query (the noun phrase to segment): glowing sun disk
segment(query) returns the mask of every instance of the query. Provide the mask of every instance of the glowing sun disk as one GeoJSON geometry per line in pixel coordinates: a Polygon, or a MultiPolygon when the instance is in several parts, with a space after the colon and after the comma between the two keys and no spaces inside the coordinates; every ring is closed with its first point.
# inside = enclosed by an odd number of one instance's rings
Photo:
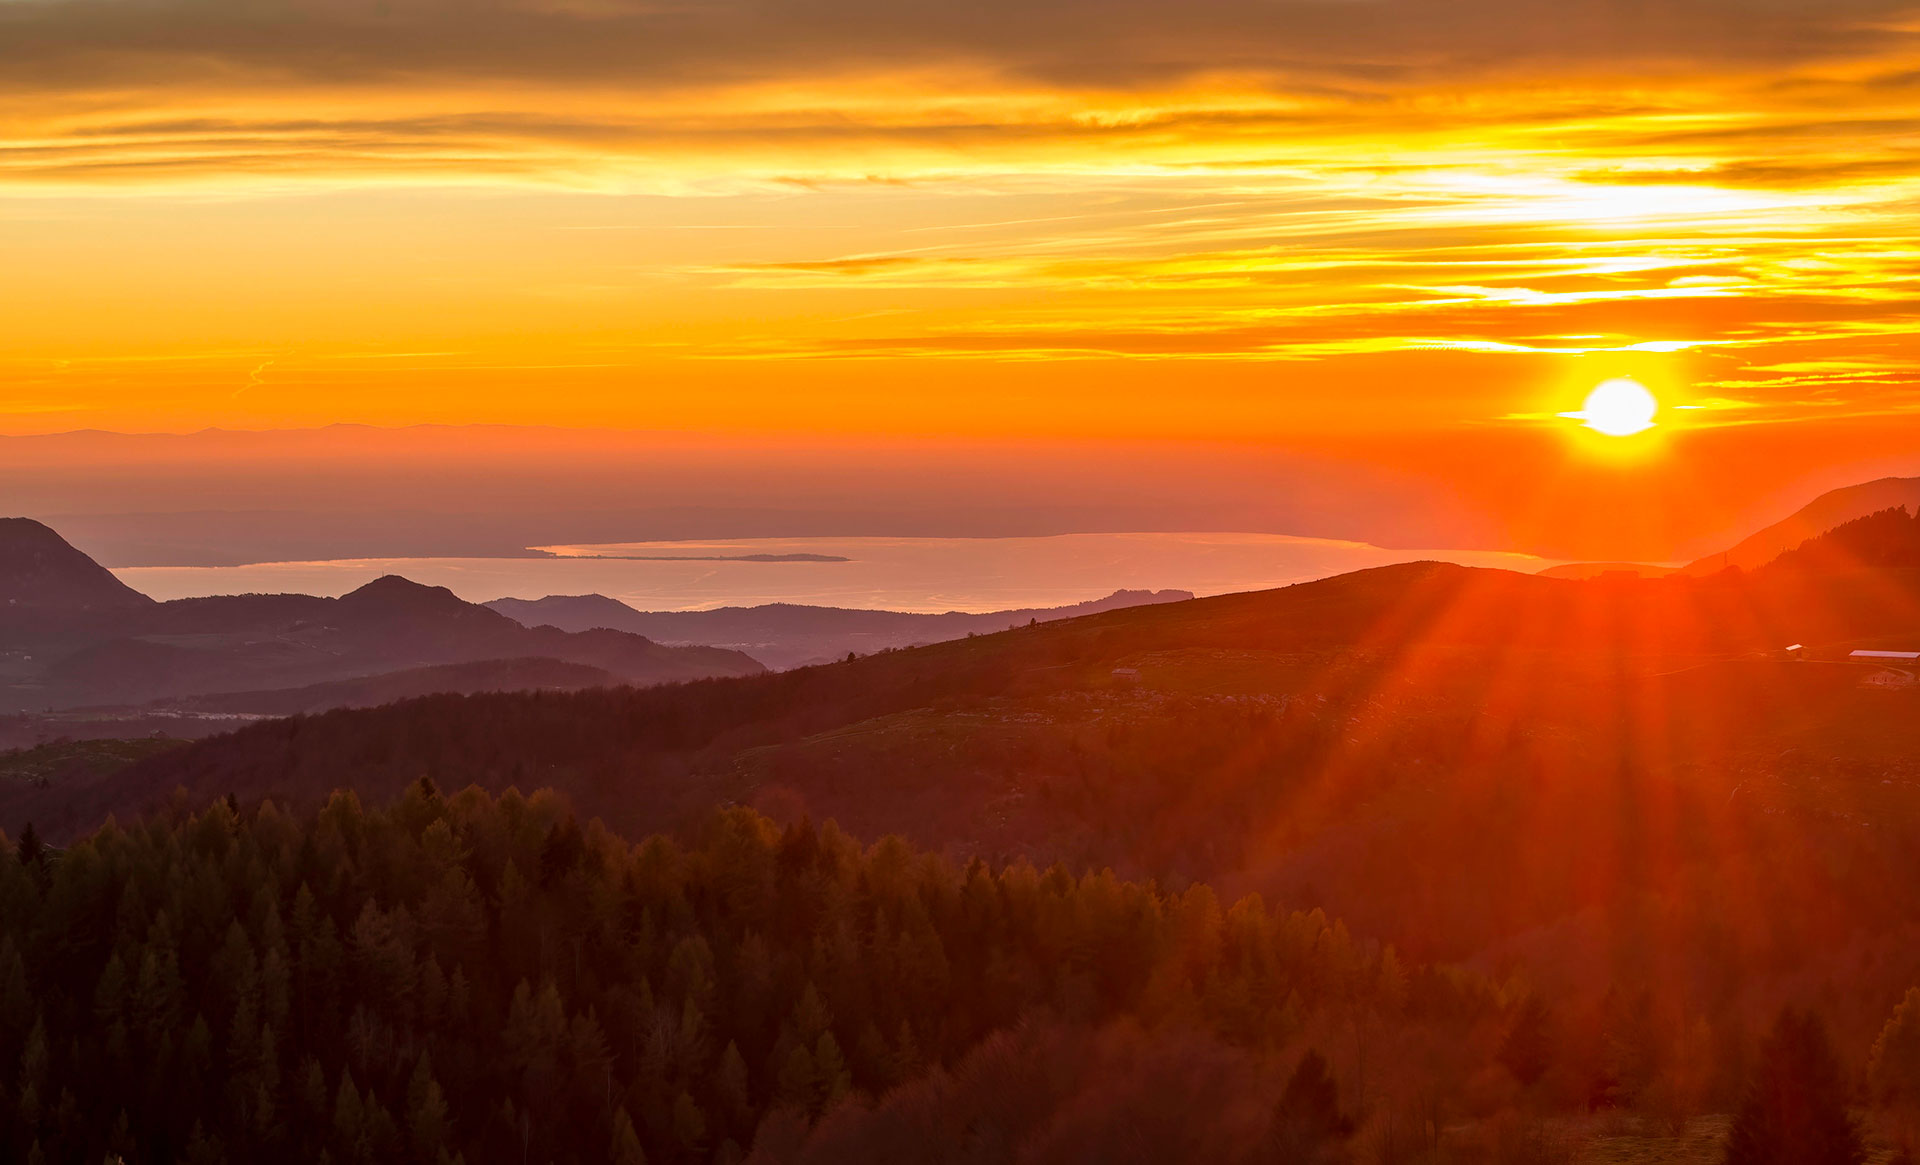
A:
{"type": "Polygon", "coordinates": [[[1560,415],[1582,421],[1589,428],[1606,436],[1623,437],[1642,432],[1654,426],[1658,403],[1652,393],[1637,381],[1622,378],[1607,381],[1595,387],[1587,396],[1581,410],[1560,415]]]}

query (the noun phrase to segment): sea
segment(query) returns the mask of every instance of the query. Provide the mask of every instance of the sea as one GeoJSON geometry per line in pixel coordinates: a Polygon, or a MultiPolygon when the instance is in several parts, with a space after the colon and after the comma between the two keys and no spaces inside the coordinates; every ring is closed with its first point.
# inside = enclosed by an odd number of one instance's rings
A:
{"type": "Polygon", "coordinates": [[[784,603],[920,612],[979,612],[1069,605],[1127,589],[1178,589],[1204,596],[1271,588],[1397,562],[1434,560],[1532,573],[1559,564],[1554,560],[1505,552],[1383,548],[1366,543],[1257,533],[1143,532],[995,538],[829,537],[621,543],[530,548],[525,557],[349,559],[210,567],[131,567],[113,571],[129,585],[158,599],[241,593],[299,593],[338,596],[386,574],[447,588],[466,601],[600,593],[643,610],[691,610],[784,603]]]}

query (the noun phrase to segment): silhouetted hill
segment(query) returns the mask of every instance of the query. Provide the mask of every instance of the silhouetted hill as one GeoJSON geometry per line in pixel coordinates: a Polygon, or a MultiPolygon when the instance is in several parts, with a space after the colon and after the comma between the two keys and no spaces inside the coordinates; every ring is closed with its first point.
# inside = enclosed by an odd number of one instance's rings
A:
{"type": "Polygon", "coordinates": [[[1694,576],[1709,574],[1732,567],[1755,569],[1809,540],[1845,523],[1884,510],[1903,506],[1920,513],[1920,478],[1885,478],[1826,492],[1789,517],[1752,534],[1728,550],[1701,558],[1683,568],[1681,573],[1694,576]]]}
{"type": "Polygon", "coordinates": [[[833,819],[861,839],[894,833],[955,859],[1026,857],[1182,887],[1196,881],[1336,914],[1417,959],[1462,960],[1596,1006],[1609,985],[1657,986],[1678,1015],[1718,1014],[1839,973],[1851,987],[1833,1016],[1859,1048],[1920,969],[1913,955],[1920,865],[1920,689],[1862,683],[1880,673],[1838,662],[1848,647],[1920,643],[1920,571],[1771,569],[1702,578],[1561,580],[1436,564],[1406,564],[1271,591],[1133,608],[792,671],[651,688],[433,696],[265,723],[149,758],[110,776],[82,773],[44,788],[0,788],[0,821],[64,839],[114,813],[124,821],[183,792],[189,805],[224,797],[312,809],[342,785],[382,802],[425,775],[443,787],[553,788],[621,832],[695,832],[717,806],[748,806],[785,821],[833,819]],[[1789,642],[1809,643],[1808,662],[1780,658],[1789,642]]]}
{"type": "Polygon", "coordinates": [[[1864,568],[1920,568],[1920,518],[1912,517],[1904,506],[1881,511],[1843,524],[1782,554],[1769,565],[1769,569],[1832,572],[1864,568]]]}
{"type": "MultiPolygon", "coordinates": [[[[1766,658],[1786,644],[1896,646],[1920,640],[1920,594],[1912,571],[1828,579],[1796,572],[1710,579],[1568,581],[1427,563],[1384,568],[1271,591],[1128,609],[784,673],[650,690],[436,698],[249,729],[145,765],[65,806],[55,796],[33,811],[38,821],[76,827],[109,812],[131,812],[181,784],[193,794],[311,799],[348,780],[372,797],[388,795],[424,771],[495,787],[531,781],[555,784],[626,829],[658,829],[692,809],[782,786],[799,740],[909,713],[939,716],[967,701],[1024,700],[1127,691],[1116,667],[1153,676],[1163,660],[1179,660],[1180,684],[1196,692],[1282,694],[1321,677],[1395,669],[1404,658],[1423,660],[1415,675],[1435,706],[1467,718],[1482,712],[1469,677],[1508,667],[1531,699],[1590,681],[1594,673],[1652,676],[1717,658],[1766,658]],[[1438,662],[1450,652],[1461,659],[1456,677],[1438,662]]],[[[929,844],[990,837],[971,824],[988,803],[979,789],[926,779],[925,756],[906,746],[874,771],[890,775],[879,787],[823,773],[793,786],[794,795],[818,814],[849,817],[869,832],[904,831],[929,844]]],[[[1014,816],[1026,846],[1034,818],[1014,816]]]]}
{"type": "MultiPolygon", "coordinates": [[[[639,635],[615,631],[569,633],[550,627],[528,628],[488,608],[461,600],[450,591],[388,575],[337,599],[298,595],[221,596],[157,603],[131,590],[42,525],[21,518],[0,526],[0,581],[10,602],[0,608],[0,710],[139,704],[166,697],[300,688],[446,665],[535,658],[606,672],[615,682],[649,684],[762,671],[760,663],[741,653],[720,648],[663,646],[639,635]]],[[[394,692],[408,692],[408,680],[395,680],[394,692]]]]}
{"type": "Polygon", "coordinates": [[[1033,621],[1048,622],[1125,608],[1190,600],[1195,596],[1185,591],[1120,590],[1107,597],[1064,607],[1015,609],[982,614],[955,612],[931,614],[780,604],[681,612],[643,612],[603,595],[551,596],[538,600],[498,599],[486,605],[529,626],[550,625],[574,632],[600,627],[624,630],[670,644],[705,644],[742,650],[771,667],[784,668],[839,659],[848,654],[922,645],[995,632],[1033,621]]]}
{"type": "Polygon", "coordinates": [[[387,575],[374,580],[336,600],[336,608],[350,618],[368,622],[428,619],[463,619],[486,623],[485,607],[460,600],[449,588],[420,584],[396,575],[387,575]]]}
{"type": "Polygon", "coordinates": [[[68,613],[136,610],[154,605],[153,600],[132,589],[46,526],[28,518],[0,518],[0,607],[68,613]]]}

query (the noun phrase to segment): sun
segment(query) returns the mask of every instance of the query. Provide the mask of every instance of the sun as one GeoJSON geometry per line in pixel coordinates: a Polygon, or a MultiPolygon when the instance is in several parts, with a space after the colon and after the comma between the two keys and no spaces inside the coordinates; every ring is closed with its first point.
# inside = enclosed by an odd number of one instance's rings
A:
{"type": "Polygon", "coordinates": [[[1621,378],[1607,381],[1595,387],[1587,396],[1580,411],[1564,413],[1560,415],[1584,422],[1585,426],[1603,435],[1614,437],[1630,436],[1654,427],[1659,402],[1646,387],[1632,379],[1621,378]]]}

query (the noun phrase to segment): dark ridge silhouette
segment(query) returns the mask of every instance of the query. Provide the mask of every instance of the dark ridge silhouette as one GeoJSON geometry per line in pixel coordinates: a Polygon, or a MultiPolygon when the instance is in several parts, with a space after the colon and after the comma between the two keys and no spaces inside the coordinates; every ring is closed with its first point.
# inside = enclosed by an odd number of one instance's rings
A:
{"type": "Polygon", "coordinates": [[[18,615],[22,609],[64,613],[140,610],[154,605],[154,601],[125,584],[42,523],[26,518],[0,518],[0,607],[14,609],[8,613],[18,615]]]}
{"type": "MultiPolygon", "coordinates": [[[[1574,872],[1617,867],[1619,846],[1636,847],[1631,877],[1714,901],[1716,869],[1743,870],[1772,886],[1784,918],[1846,925],[1895,927],[1905,900],[1883,887],[1920,885],[1920,837],[1907,849],[1889,831],[1920,818],[1903,766],[1920,750],[1920,718],[1906,713],[1915,692],[1861,688],[1868,671],[1828,662],[1861,635],[1893,643],[1920,632],[1920,596],[1911,572],[1855,572],[1833,586],[1801,571],[1763,571],[1723,578],[1573,582],[1434,564],[1409,564],[1266,592],[1136,608],[789,672],[646,689],[441,696],[263,724],[167,753],[103,778],[0,792],[0,821],[35,821],[47,837],[65,838],[113,813],[129,819],[173,793],[312,806],[344,783],[371,799],[392,796],[421,774],[498,789],[541,782],[629,833],[682,828],[720,802],[836,819],[865,837],[894,833],[955,855],[1055,857],[1173,881],[1201,877],[1311,897],[1423,954],[1458,958],[1561,928],[1580,935],[1607,918],[1594,884],[1574,872]],[[1644,815],[1647,797],[1669,808],[1684,846],[1617,833],[1644,815]],[[1828,815],[1811,793],[1829,772],[1862,799],[1828,815]],[[1775,660],[1787,642],[1812,643],[1807,663],[1775,660]],[[1714,831],[1683,823],[1689,813],[1735,817],[1714,831]],[[1800,861],[1822,847],[1850,857],[1808,869],[1800,861]],[[1751,870],[1761,839],[1781,856],[1751,870]],[[1408,876],[1409,868],[1448,869],[1445,880],[1408,876]]],[[[1558,970],[1577,979],[1592,973],[1577,958],[1558,970]]]]}
{"type": "Polygon", "coordinates": [[[1681,573],[1693,576],[1707,575],[1732,567],[1749,570],[1760,567],[1807,541],[1852,520],[1892,508],[1904,507],[1920,513],[1920,478],[1885,478],[1829,491],[1781,521],[1752,534],[1725,551],[1703,557],[1682,568],[1681,573]]]}
{"type": "MultiPolygon", "coordinates": [[[[1622,667],[1635,684],[1677,691],[1661,699],[1704,698],[1688,677],[1742,686],[1741,699],[1805,704],[1727,745],[1701,730],[1690,736],[1719,749],[1784,732],[1842,733],[1856,675],[1849,671],[1723,673],[1733,659],[1765,660],[1791,642],[1839,657],[1847,644],[1896,645],[1920,636],[1920,572],[1852,572],[1833,577],[1785,569],[1711,579],[1569,581],[1428,563],[1381,568],[1278,590],[1127,609],[790,672],[654,690],[448,697],[243,730],[137,767],[99,788],[69,790],[70,808],[50,802],[38,811],[44,827],[80,828],[110,811],[126,815],[182,784],[197,797],[223,792],[311,800],[346,779],[371,796],[388,796],[419,773],[473,765],[465,776],[497,789],[530,774],[565,772],[568,793],[626,829],[666,828],[686,809],[790,782],[865,832],[905,831],[932,845],[975,833],[985,791],[975,782],[896,781],[879,788],[833,776],[826,759],[845,750],[831,734],[804,748],[795,742],[866,721],[912,713],[941,717],[954,701],[1024,701],[1114,687],[1116,668],[1139,674],[1146,699],[1160,682],[1155,662],[1165,656],[1185,691],[1297,696],[1349,668],[1362,675],[1422,663],[1409,680],[1445,717],[1473,715],[1465,680],[1506,668],[1523,669],[1538,714],[1592,719],[1596,709],[1562,708],[1595,673],[1622,667]],[[1458,652],[1456,673],[1428,661],[1458,652]],[[645,773],[680,773],[657,783],[645,773]]],[[[621,641],[621,633],[599,630],[579,637],[621,641]]],[[[899,726],[862,741],[895,740],[899,726]]],[[[889,764],[917,764],[910,748],[889,764]]],[[[1037,844],[1017,828],[1005,840],[1037,844]]]]}
{"type": "MultiPolygon", "coordinates": [[[[649,684],[762,671],[764,666],[743,653],[722,648],[664,646],[639,635],[611,630],[571,633],[551,627],[529,628],[483,606],[462,601],[450,591],[387,575],[337,599],[300,595],[219,596],[158,603],[132,590],[38,522],[13,518],[0,525],[0,697],[0,712],[141,704],[163,698],[304,688],[447,665],[534,659],[604,672],[612,682],[649,684]]],[[[413,684],[432,673],[391,681],[394,698],[419,691],[413,684]]],[[[349,703],[363,702],[348,687],[337,690],[349,703]]]]}
{"type": "Polygon", "coordinates": [[[1905,506],[1885,510],[1845,523],[1782,554],[1770,566],[1788,570],[1832,572],[1863,568],[1920,568],[1920,519],[1910,515],[1905,506]]]}
{"type": "Polygon", "coordinates": [[[397,575],[386,575],[367,583],[335,600],[335,609],[347,617],[371,620],[402,620],[422,618],[462,618],[486,622],[485,607],[460,600],[450,589],[417,583],[397,575]]]}

